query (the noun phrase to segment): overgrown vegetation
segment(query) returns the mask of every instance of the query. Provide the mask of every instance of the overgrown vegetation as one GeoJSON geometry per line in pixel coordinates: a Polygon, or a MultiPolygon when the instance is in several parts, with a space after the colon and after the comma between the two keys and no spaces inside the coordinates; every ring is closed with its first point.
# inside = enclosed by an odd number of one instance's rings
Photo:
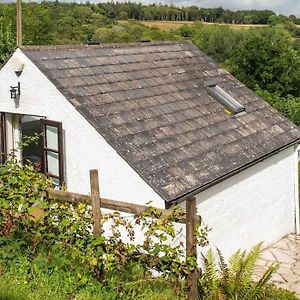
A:
{"type": "MultiPolygon", "coordinates": [[[[197,263],[193,257],[186,257],[183,244],[173,222],[182,217],[182,212],[176,208],[169,216],[162,218],[160,213],[151,207],[145,214],[132,218],[125,217],[116,212],[103,215],[102,221],[106,232],[98,236],[91,235],[91,208],[85,204],[57,202],[46,198],[46,189],[52,184],[32,164],[20,165],[13,156],[0,168],[0,299],[124,299],[185,299],[187,275],[197,268],[197,263]],[[143,237],[139,241],[137,233],[143,232],[143,237]]],[[[244,279],[247,271],[248,281],[255,286],[249,275],[252,271],[245,262],[252,266],[256,259],[258,248],[247,258],[243,253],[241,259],[237,256],[230,274],[238,276],[240,280],[244,279]]],[[[218,280],[212,272],[214,268],[211,252],[206,259],[206,271],[199,283],[199,295],[209,292],[212,283],[211,279],[218,280]]],[[[201,247],[207,244],[207,228],[203,225],[197,228],[197,244],[201,247]]],[[[271,268],[261,282],[262,289],[274,292],[274,299],[283,292],[267,285],[267,281],[275,268],[271,268]]],[[[294,299],[288,292],[283,293],[291,297],[281,299],[294,299]]],[[[235,281],[237,286],[242,289],[240,281],[235,281]]],[[[204,298],[208,299],[226,299],[224,298],[204,298]]],[[[239,289],[235,295],[241,295],[239,289]]],[[[254,297],[249,299],[265,299],[254,297]]],[[[223,269],[225,264],[222,258],[223,269]]]]}
{"type": "MultiPolygon", "coordinates": [[[[96,237],[91,234],[92,229],[91,220],[91,208],[84,204],[56,203],[45,198],[46,190],[51,184],[42,174],[37,172],[33,165],[21,165],[12,157],[0,167],[0,281],[3,285],[11,280],[20,288],[14,291],[10,289],[2,290],[3,297],[17,292],[24,296],[34,290],[33,296],[28,299],[51,299],[57,293],[56,299],[70,299],[84,297],[99,299],[131,299],[151,299],[159,296],[163,299],[178,299],[184,296],[185,291],[184,284],[186,276],[197,267],[194,258],[185,258],[185,251],[182,243],[169,243],[179,237],[173,223],[182,216],[182,212],[175,210],[167,217],[161,218],[159,213],[153,208],[141,215],[134,218],[125,217],[116,212],[111,214],[104,214],[102,221],[107,233],[96,237]],[[135,230],[136,226],[139,233],[143,232],[143,237],[139,242],[135,230]],[[162,288],[166,287],[166,294],[160,295],[162,288]],[[156,272],[159,276],[154,277],[152,272],[156,272]],[[142,285],[144,290],[140,291],[142,285]]],[[[207,243],[205,227],[199,227],[198,242],[201,247],[207,243]]]]}
{"type": "Polygon", "coordinates": [[[69,270],[67,266],[63,267],[62,261],[67,259],[56,254],[49,264],[49,255],[45,253],[41,253],[34,258],[28,253],[21,253],[13,249],[12,256],[8,261],[7,256],[7,252],[12,251],[12,247],[2,246],[0,250],[0,255],[5,254],[5,258],[0,260],[1,271],[0,280],[0,299],[5,300],[51,300],[55,299],[60,300],[70,299],[83,300],[89,299],[94,300],[113,300],[118,299],[122,300],[141,299],[154,300],[158,299],[167,300],[181,300],[186,298],[183,295],[184,288],[181,283],[176,285],[171,281],[144,275],[144,270],[136,267],[128,268],[128,272],[116,272],[114,276],[108,279],[103,283],[91,276],[87,277],[87,279],[81,280],[73,269],[69,270]]]}

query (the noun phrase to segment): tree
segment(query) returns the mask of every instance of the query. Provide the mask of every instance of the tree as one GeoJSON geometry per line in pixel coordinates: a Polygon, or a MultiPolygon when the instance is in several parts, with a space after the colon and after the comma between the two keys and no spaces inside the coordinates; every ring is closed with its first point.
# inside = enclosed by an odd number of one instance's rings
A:
{"type": "Polygon", "coordinates": [[[52,29],[54,25],[53,21],[50,16],[49,11],[50,11],[48,6],[42,4],[38,6],[33,3],[27,3],[29,4],[23,7],[23,34],[24,44],[32,44],[36,45],[47,44],[51,44],[53,40],[53,29],[52,29]]]}
{"type": "Polygon", "coordinates": [[[0,65],[2,65],[5,61],[9,55],[13,50],[16,45],[15,42],[15,37],[12,33],[11,23],[4,24],[6,23],[3,22],[3,18],[0,18],[0,65]]]}
{"type": "Polygon", "coordinates": [[[113,42],[115,38],[116,35],[113,29],[105,28],[99,28],[96,32],[93,37],[93,39],[103,43],[113,42]]]}
{"type": "Polygon", "coordinates": [[[142,35],[143,31],[143,28],[140,26],[136,24],[134,24],[128,28],[128,32],[132,37],[133,35],[134,40],[136,41],[140,39],[142,35]]]}
{"type": "Polygon", "coordinates": [[[283,30],[272,28],[249,30],[234,48],[234,52],[230,60],[231,68],[234,75],[251,88],[253,89],[257,86],[270,92],[275,92],[281,95],[285,96],[289,94],[296,96],[300,96],[300,60],[299,53],[293,48],[290,36],[283,30]]]}
{"type": "Polygon", "coordinates": [[[268,23],[273,26],[275,26],[281,24],[285,24],[288,20],[288,18],[282,15],[271,15],[269,18],[268,23]]]}
{"type": "Polygon", "coordinates": [[[250,15],[246,15],[244,18],[244,23],[247,24],[252,24],[253,22],[253,17],[250,15]]]}
{"type": "MultiPolygon", "coordinates": [[[[190,33],[193,33],[192,40],[194,43],[196,45],[207,54],[211,56],[220,63],[224,63],[226,60],[231,58],[233,54],[232,55],[234,45],[235,45],[240,37],[243,33],[235,30],[233,30],[228,27],[218,25],[210,26],[206,26],[199,22],[193,27],[193,31],[190,33]]],[[[179,31],[183,34],[187,34],[186,29],[181,27],[179,31]]]]}
{"type": "Polygon", "coordinates": [[[193,27],[186,24],[182,25],[178,30],[180,35],[186,38],[191,37],[192,37],[194,33],[194,29],[193,27]]]}
{"type": "Polygon", "coordinates": [[[128,19],[128,15],[126,11],[121,11],[119,14],[119,19],[123,20],[127,20],[128,19]]]}

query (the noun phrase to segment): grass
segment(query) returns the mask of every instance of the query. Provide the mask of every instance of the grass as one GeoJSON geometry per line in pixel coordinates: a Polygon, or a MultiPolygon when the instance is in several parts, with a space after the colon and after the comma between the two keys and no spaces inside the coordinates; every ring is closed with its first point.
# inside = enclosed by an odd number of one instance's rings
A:
{"type": "MultiPolygon", "coordinates": [[[[14,258],[8,259],[0,259],[0,300],[61,300],[70,299],[83,300],[112,300],[116,299],[121,300],[141,299],[154,300],[158,299],[165,300],[179,300],[184,298],[177,295],[178,293],[171,283],[161,278],[142,277],[140,272],[137,270],[134,278],[130,277],[127,281],[120,274],[116,274],[109,279],[105,284],[98,281],[92,277],[88,278],[80,279],[77,274],[72,271],[64,269],[58,267],[58,264],[49,264],[46,255],[40,255],[32,261],[20,253],[16,253],[14,258]]],[[[12,250],[10,249],[1,249],[0,254],[3,254],[7,250],[12,250]]]]}
{"type": "MultiPolygon", "coordinates": [[[[154,27],[155,26],[162,30],[166,31],[178,29],[180,27],[185,24],[189,25],[193,25],[194,22],[190,21],[139,21],[140,23],[150,27],[154,27]]],[[[227,26],[233,29],[241,30],[248,29],[256,27],[264,27],[269,25],[243,24],[228,24],[208,23],[202,23],[207,26],[216,25],[223,26],[227,26]]],[[[122,24],[127,23],[130,21],[124,20],[119,20],[118,22],[122,24]]]]}
{"type": "Polygon", "coordinates": [[[51,275],[47,274],[39,276],[33,281],[29,283],[16,280],[15,274],[11,274],[12,276],[1,276],[0,281],[0,299],[3,300],[63,300],[67,299],[86,300],[112,300],[117,299],[122,300],[141,299],[154,300],[159,299],[163,300],[180,299],[171,290],[161,285],[160,287],[156,285],[155,289],[143,286],[139,286],[128,293],[127,291],[120,291],[117,293],[111,288],[104,287],[99,284],[90,284],[84,288],[78,288],[70,284],[73,280],[73,278],[68,278],[68,274],[63,274],[51,275]]]}
{"type": "MultiPolygon", "coordinates": [[[[162,30],[167,31],[174,29],[178,29],[180,27],[185,24],[191,25],[194,23],[190,21],[169,21],[141,21],[140,23],[149,27],[153,27],[155,26],[162,30]]],[[[120,21],[123,22],[129,22],[127,21],[120,21]]]]}

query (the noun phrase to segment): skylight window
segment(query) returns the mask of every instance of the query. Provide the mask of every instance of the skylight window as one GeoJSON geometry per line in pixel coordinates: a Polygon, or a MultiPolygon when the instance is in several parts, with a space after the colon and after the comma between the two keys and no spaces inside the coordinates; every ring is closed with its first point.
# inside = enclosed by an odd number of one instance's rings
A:
{"type": "Polygon", "coordinates": [[[227,114],[237,114],[242,112],[245,111],[245,107],[242,105],[215,83],[211,84],[207,84],[205,88],[209,94],[221,104],[223,105],[227,114]]]}

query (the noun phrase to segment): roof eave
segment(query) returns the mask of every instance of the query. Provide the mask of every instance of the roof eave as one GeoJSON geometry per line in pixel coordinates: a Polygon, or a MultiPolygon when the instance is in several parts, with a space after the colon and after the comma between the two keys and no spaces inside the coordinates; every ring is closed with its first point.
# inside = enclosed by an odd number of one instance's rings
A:
{"type": "Polygon", "coordinates": [[[189,197],[193,197],[207,189],[241,172],[274,155],[295,145],[300,143],[300,138],[298,138],[292,142],[269,153],[257,159],[230,172],[225,174],[224,175],[213,180],[200,187],[197,188],[179,197],[169,201],[165,201],[166,208],[170,208],[170,207],[178,204],[184,201],[189,197]]]}

